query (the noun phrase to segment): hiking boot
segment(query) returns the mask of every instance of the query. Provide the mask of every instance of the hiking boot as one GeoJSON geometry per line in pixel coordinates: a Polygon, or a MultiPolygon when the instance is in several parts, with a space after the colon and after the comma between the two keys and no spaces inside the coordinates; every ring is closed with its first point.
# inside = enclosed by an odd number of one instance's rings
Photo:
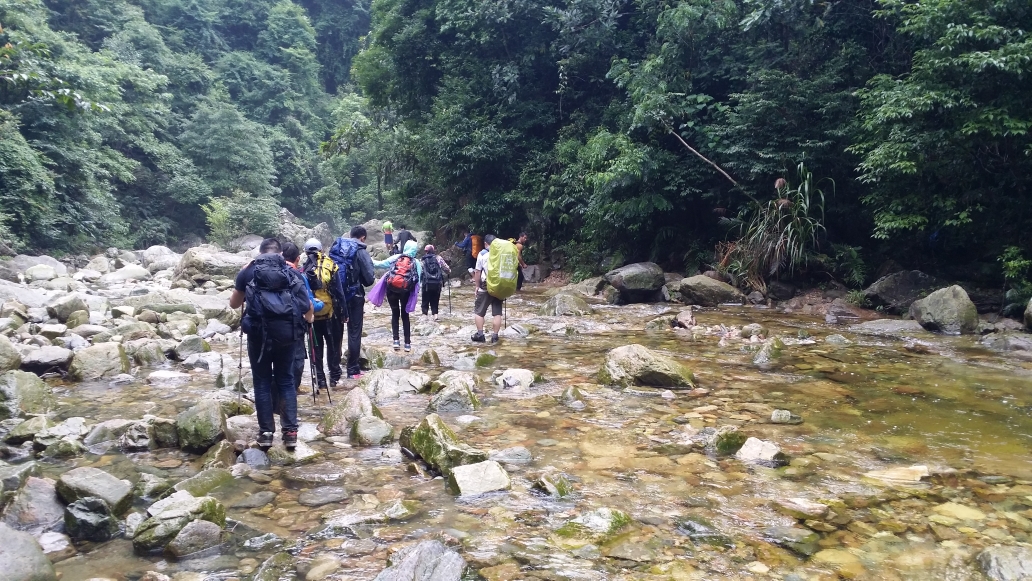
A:
{"type": "Polygon", "coordinates": [[[490,342],[493,344],[498,343],[499,339],[499,335],[496,333],[491,334],[491,338],[490,342]]]}
{"type": "Polygon", "coordinates": [[[349,374],[346,379],[353,380],[360,380],[363,376],[363,375],[361,372],[354,374],[349,374]]]}
{"type": "Polygon", "coordinates": [[[485,342],[486,338],[483,332],[478,331],[470,337],[473,342],[485,342]]]}
{"type": "Polygon", "coordinates": [[[260,447],[271,447],[274,439],[274,434],[271,432],[263,432],[258,435],[257,442],[260,447]]]}
{"type": "Polygon", "coordinates": [[[292,450],[296,447],[298,436],[296,430],[283,431],[282,438],[284,445],[288,450],[292,450]]]}
{"type": "Polygon", "coordinates": [[[400,350],[400,341],[398,340],[394,340],[393,343],[393,348],[395,351],[400,350]]]}
{"type": "Polygon", "coordinates": [[[310,393],[310,391],[303,385],[298,387],[296,393],[299,395],[306,395],[310,393]]]}
{"type": "Polygon", "coordinates": [[[408,343],[407,342],[404,346],[404,351],[406,352],[410,352],[411,350],[411,345],[408,343]]]}

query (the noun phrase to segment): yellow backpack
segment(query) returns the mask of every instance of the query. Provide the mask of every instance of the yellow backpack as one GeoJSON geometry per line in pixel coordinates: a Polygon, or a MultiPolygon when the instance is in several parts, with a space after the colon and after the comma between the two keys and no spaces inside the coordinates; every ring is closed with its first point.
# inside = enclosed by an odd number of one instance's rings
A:
{"type": "Polygon", "coordinates": [[[338,271],[338,266],[328,257],[319,252],[317,261],[309,267],[306,263],[305,273],[309,279],[309,283],[312,288],[315,298],[323,302],[323,308],[315,313],[316,319],[326,319],[333,315],[333,300],[328,290],[330,282],[338,271]]]}
{"type": "Polygon", "coordinates": [[[517,250],[514,244],[506,240],[496,239],[490,244],[487,271],[487,290],[490,295],[501,300],[505,300],[514,294],[516,290],[519,267],[517,250]]]}

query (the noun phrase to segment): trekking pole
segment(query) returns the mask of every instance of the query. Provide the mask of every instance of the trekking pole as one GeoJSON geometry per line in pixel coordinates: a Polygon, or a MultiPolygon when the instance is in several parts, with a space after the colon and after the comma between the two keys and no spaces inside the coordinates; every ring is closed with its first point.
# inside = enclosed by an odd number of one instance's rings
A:
{"type": "MultiPolygon", "coordinates": [[[[333,329],[329,329],[328,335],[330,343],[330,349],[329,351],[333,351],[339,354],[339,350],[338,350],[334,343],[333,329]]],[[[332,406],[332,401],[331,392],[332,390],[330,385],[327,385],[326,391],[329,404],[332,406]]],[[[329,372],[329,365],[330,354],[328,351],[327,355],[327,372],[329,372]]]]}
{"type": "Polygon", "coordinates": [[[238,369],[238,377],[234,387],[238,394],[238,409],[240,405],[242,394],[245,388],[242,379],[242,348],[243,334],[242,321],[244,313],[244,308],[242,304],[241,309],[241,319],[239,333],[239,346],[238,369]]]}
{"type": "Polygon", "coordinates": [[[448,300],[449,312],[449,316],[452,315],[451,296],[450,274],[450,272],[446,281],[448,288],[448,300]]]}
{"type": "Polygon", "coordinates": [[[316,373],[314,367],[315,354],[314,337],[314,331],[313,326],[309,323],[309,331],[308,335],[309,351],[310,377],[312,386],[313,406],[317,405],[317,401],[316,397],[318,393],[318,389],[316,385],[316,373]]]}

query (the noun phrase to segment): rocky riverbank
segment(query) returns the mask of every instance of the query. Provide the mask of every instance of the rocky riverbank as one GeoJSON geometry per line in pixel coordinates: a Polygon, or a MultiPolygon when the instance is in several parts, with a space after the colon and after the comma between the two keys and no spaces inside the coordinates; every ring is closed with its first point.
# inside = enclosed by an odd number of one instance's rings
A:
{"type": "Polygon", "coordinates": [[[600,278],[558,289],[530,289],[510,300],[502,343],[492,350],[469,343],[469,287],[453,286],[454,315],[416,322],[413,354],[390,351],[386,312],[367,307],[366,377],[333,393],[333,403],[302,397],[302,443],[290,454],[277,442],[267,453],[258,449],[246,361],[240,359],[239,313],[226,308],[233,277],[254,251],[231,253],[202,245],[179,255],[159,246],[138,252],[108,251],[77,270],[45,257],[9,260],[0,289],[0,506],[0,558],[26,565],[7,572],[13,580],[74,580],[331,579],[688,579],[719,578],[1020,579],[1032,569],[1032,470],[1027,457],[1029,426],[1029,335],[1008,321],[982,319],[964,288],[945,286],[905,307],[915,320],[884,319],[824,297],[793,296],[769,305],[707,276],[680,278],[649,264],[630,265],[600,278]]]}

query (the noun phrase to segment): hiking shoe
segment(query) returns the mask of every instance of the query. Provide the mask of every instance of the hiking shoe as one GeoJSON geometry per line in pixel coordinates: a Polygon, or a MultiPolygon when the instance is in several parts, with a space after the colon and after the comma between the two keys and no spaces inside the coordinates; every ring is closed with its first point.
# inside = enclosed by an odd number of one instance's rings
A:
{"type": "Polygon", "coordinates": [[[284,445],[288,450],[293,449],[296,447],[298,436],[296,430],[283,431],[282,438],[284,445]]]}
{"type": "Polygon", "coordinates": [[[404,346],[404,351],[406,352],[410,352],[411,350],[411,345],[408,343],[407,342],[404,346]]]}
{"type": "Polygon", "coordinates": [[[400,341],[398,340],[394,340],[393,344],[393,348],[395,351],[400,350],[400,341]]]}
{"type": "Polygon", "coordinates": [[[499,339],[499,337],[497,333],[493,333],[491,337],[491,341],[489,341],[493,344],[498,343],[499,339]]]}
{"type": "Polygon", "coordinates": [[[257,442],[260,447],[271,447],[273,442],[274,436],[273,432],[263,432],[258,435],[257,442]]]}
{"type": "Polygon", "coordinates": [[[363,376],[363,375],[361,372],[354,374],[349,374],[346,379],[353,380],[360,380],[363,376]]]}
{"type": "Polygon", "coordinates": [[[310,393],[311,392],[307,389],[303,385],[298,387],[296,393],[299,395],[306,395],[310,393]]]}
{"type": "Polygon", "coordinates": [[[474,342],[485,342],[486,339],[484,333],[479,331],[477,332],[471,336],[471,340],[474,342]]]}

